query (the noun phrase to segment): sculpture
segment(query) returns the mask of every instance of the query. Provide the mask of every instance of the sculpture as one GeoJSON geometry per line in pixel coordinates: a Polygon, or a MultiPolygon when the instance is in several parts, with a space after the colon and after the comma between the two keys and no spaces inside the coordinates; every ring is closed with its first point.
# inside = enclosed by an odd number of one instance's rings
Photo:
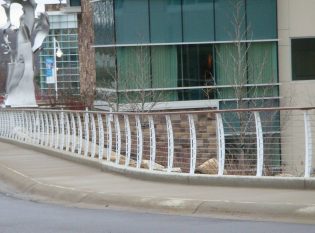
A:
{"type": "Polygon", "coordinates": [[[49,32],[49,24],[48,15],[45,13],[41,13],[39,17],[35,19],[35,10],[37,5],[35,0],[5,0],[6,3],[2,5],[7,16],[7,22],[3,28],[3,34],[4,44],[1,45],[5,48],[4,54],[10,55],[10,62],[8,65],[8,72],[6,86],[5,106],[18,107],[37,107],[35,96],[34,80],[34,63],[33,54],[39,49],[49,32]],[[23,14],[20,18],[20,27],[16,30],[13,29],[10,21],[10,8],[12,3],[18,3],[22,6],[23,14]],[[16,35],[16,50],[11,49],[8,33],[10,31],[14,31],[16,35]]]}

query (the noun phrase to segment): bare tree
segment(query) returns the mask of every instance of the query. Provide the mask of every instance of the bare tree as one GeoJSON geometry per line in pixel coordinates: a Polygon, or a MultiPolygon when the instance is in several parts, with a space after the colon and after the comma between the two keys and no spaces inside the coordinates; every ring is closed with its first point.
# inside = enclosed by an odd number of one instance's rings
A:
{"type": "MultiPolygon", "coordinates": [[[[272,107],[276,106],[274,97],[278,95],[278,89],[276,73],[268,73],[268,69],[270,70],[272,55],[272,49],[267,43],[262,44],[258,56],[251,56],[255,52],[255,45],[247,40],[252,37],[251,26],[246,24],[246,15],[244,11],[244,1],[240,0],[235,0],[230,2],[233,10],[231,18],[232,31],[228,32],[232,38],[233,42],[229,44],[218,45],[215,47],[217,59],[216,63],[221,68],[217,79],[225,79],[225,83],[217,82],[217,86],[225,86],[217,89],[217,97],[226,105],[225,108],[242,109],[265,107],[272,107]]],[[[226,130],[226,139],[227,164],[231,170],[235,169],[235,173],[246,174],[254,171],[254,166],[252,166],[256,159],[255,123],[254,114],[244,111],[235,111],[234,113],[224,113],[224,122],[226,130]]],[[[262,117],[264,129],[271,131],[269,136],[264,139],[266,144],[270,139],[276,144],[275,139],[272,135],[276,131],[280,131],[280,122],[279,113],[264,113],[262,117]]]]}

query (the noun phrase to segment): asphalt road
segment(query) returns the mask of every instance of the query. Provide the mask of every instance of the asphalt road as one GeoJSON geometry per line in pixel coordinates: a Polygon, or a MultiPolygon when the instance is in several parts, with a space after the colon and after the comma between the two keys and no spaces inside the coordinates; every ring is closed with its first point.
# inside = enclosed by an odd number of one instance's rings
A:
{"type": "Polygon", "coordinates": [[[123,211],[107,209],[100,210],[96,209],[85,209],[68,207],[50,204],[38,203],[23,199],[19,199],[8,194],[0,193],[0,232],[5,233],[108,233],[177,233],[175,232],[186,233],[204,232],[237,233],[308,233],[315,232],[315,225],[305,225],[281,223],[243,221],[214,219],[164,215],[123,211]]]}

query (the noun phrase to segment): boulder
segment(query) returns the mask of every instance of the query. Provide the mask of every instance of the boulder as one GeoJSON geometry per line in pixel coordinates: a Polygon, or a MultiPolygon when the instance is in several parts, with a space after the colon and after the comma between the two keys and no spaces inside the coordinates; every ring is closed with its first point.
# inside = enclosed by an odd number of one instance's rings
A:
{"type": "MultiPolygon", "coordinates": [[[[143,160],[141,164],[141,168],[148,169],[150,168],[150,160],[143,160]]],[[[154,163],[153,166],[153,170],[155,170],[162,171],[165,167],[157,163],[154,163]]]]}
{"type": "MultiPolygon", "coordinates": [[[[182,171],[180,167],[175,167],[171,169],[171,173],[182,173],[182,171]]],[[[168,169],[166,168],[161,171],[168,172],[168,169]]]]}
{"type": "MultiPolygon", "coordinates": [[[[119,164],[121,165],[125,165],[126,157],[122,155],[120,157],[119,164]]],[[[135,161],[132,159],[130,159],[129,166],[132,167],[136,167],[136,161],[135,161]]],[[[116,155],[114,154],[112,154],[110,160],[110,161],[115,163],[116,161],[116,155]]]]}
{"type": "Polygon", "coordinates": [[[212,174],[214,175],[218,174],[218,161],[214,158],[208,160],[199,166],[195,169],[195,173],[200,174],[212,174]]]}

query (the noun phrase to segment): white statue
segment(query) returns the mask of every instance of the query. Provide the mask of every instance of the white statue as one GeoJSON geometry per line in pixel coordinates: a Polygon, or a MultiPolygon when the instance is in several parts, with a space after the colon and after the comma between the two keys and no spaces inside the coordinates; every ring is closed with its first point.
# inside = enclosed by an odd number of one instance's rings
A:
{"type": "Polygon", "coordinates": [[[6,49],[4,54],[10,55],[11,59],[10,63],[8,65],[8,73],[6,85],[6,91],[5,106],[18,107],[37,107],[35,96],[34,80],[34,63],[33,54],[39,49],[49,32],[49,23],[47,13],[41,13],[40,17],[35,19],[35,10],[37,5],[35,0],[5,0],[6,3],[2,5],[5,10],[7,17],[7,22],[3,28],[3,37],[5,42],[2,46],[6,49]],[[17,3],[22,4],[23,14],[20,19],[20,25],[16,32],[16,51],[12,50],[8,36],[8,31],[13,31],[10,20],[10,8],[12,3],[17,3]]]}

